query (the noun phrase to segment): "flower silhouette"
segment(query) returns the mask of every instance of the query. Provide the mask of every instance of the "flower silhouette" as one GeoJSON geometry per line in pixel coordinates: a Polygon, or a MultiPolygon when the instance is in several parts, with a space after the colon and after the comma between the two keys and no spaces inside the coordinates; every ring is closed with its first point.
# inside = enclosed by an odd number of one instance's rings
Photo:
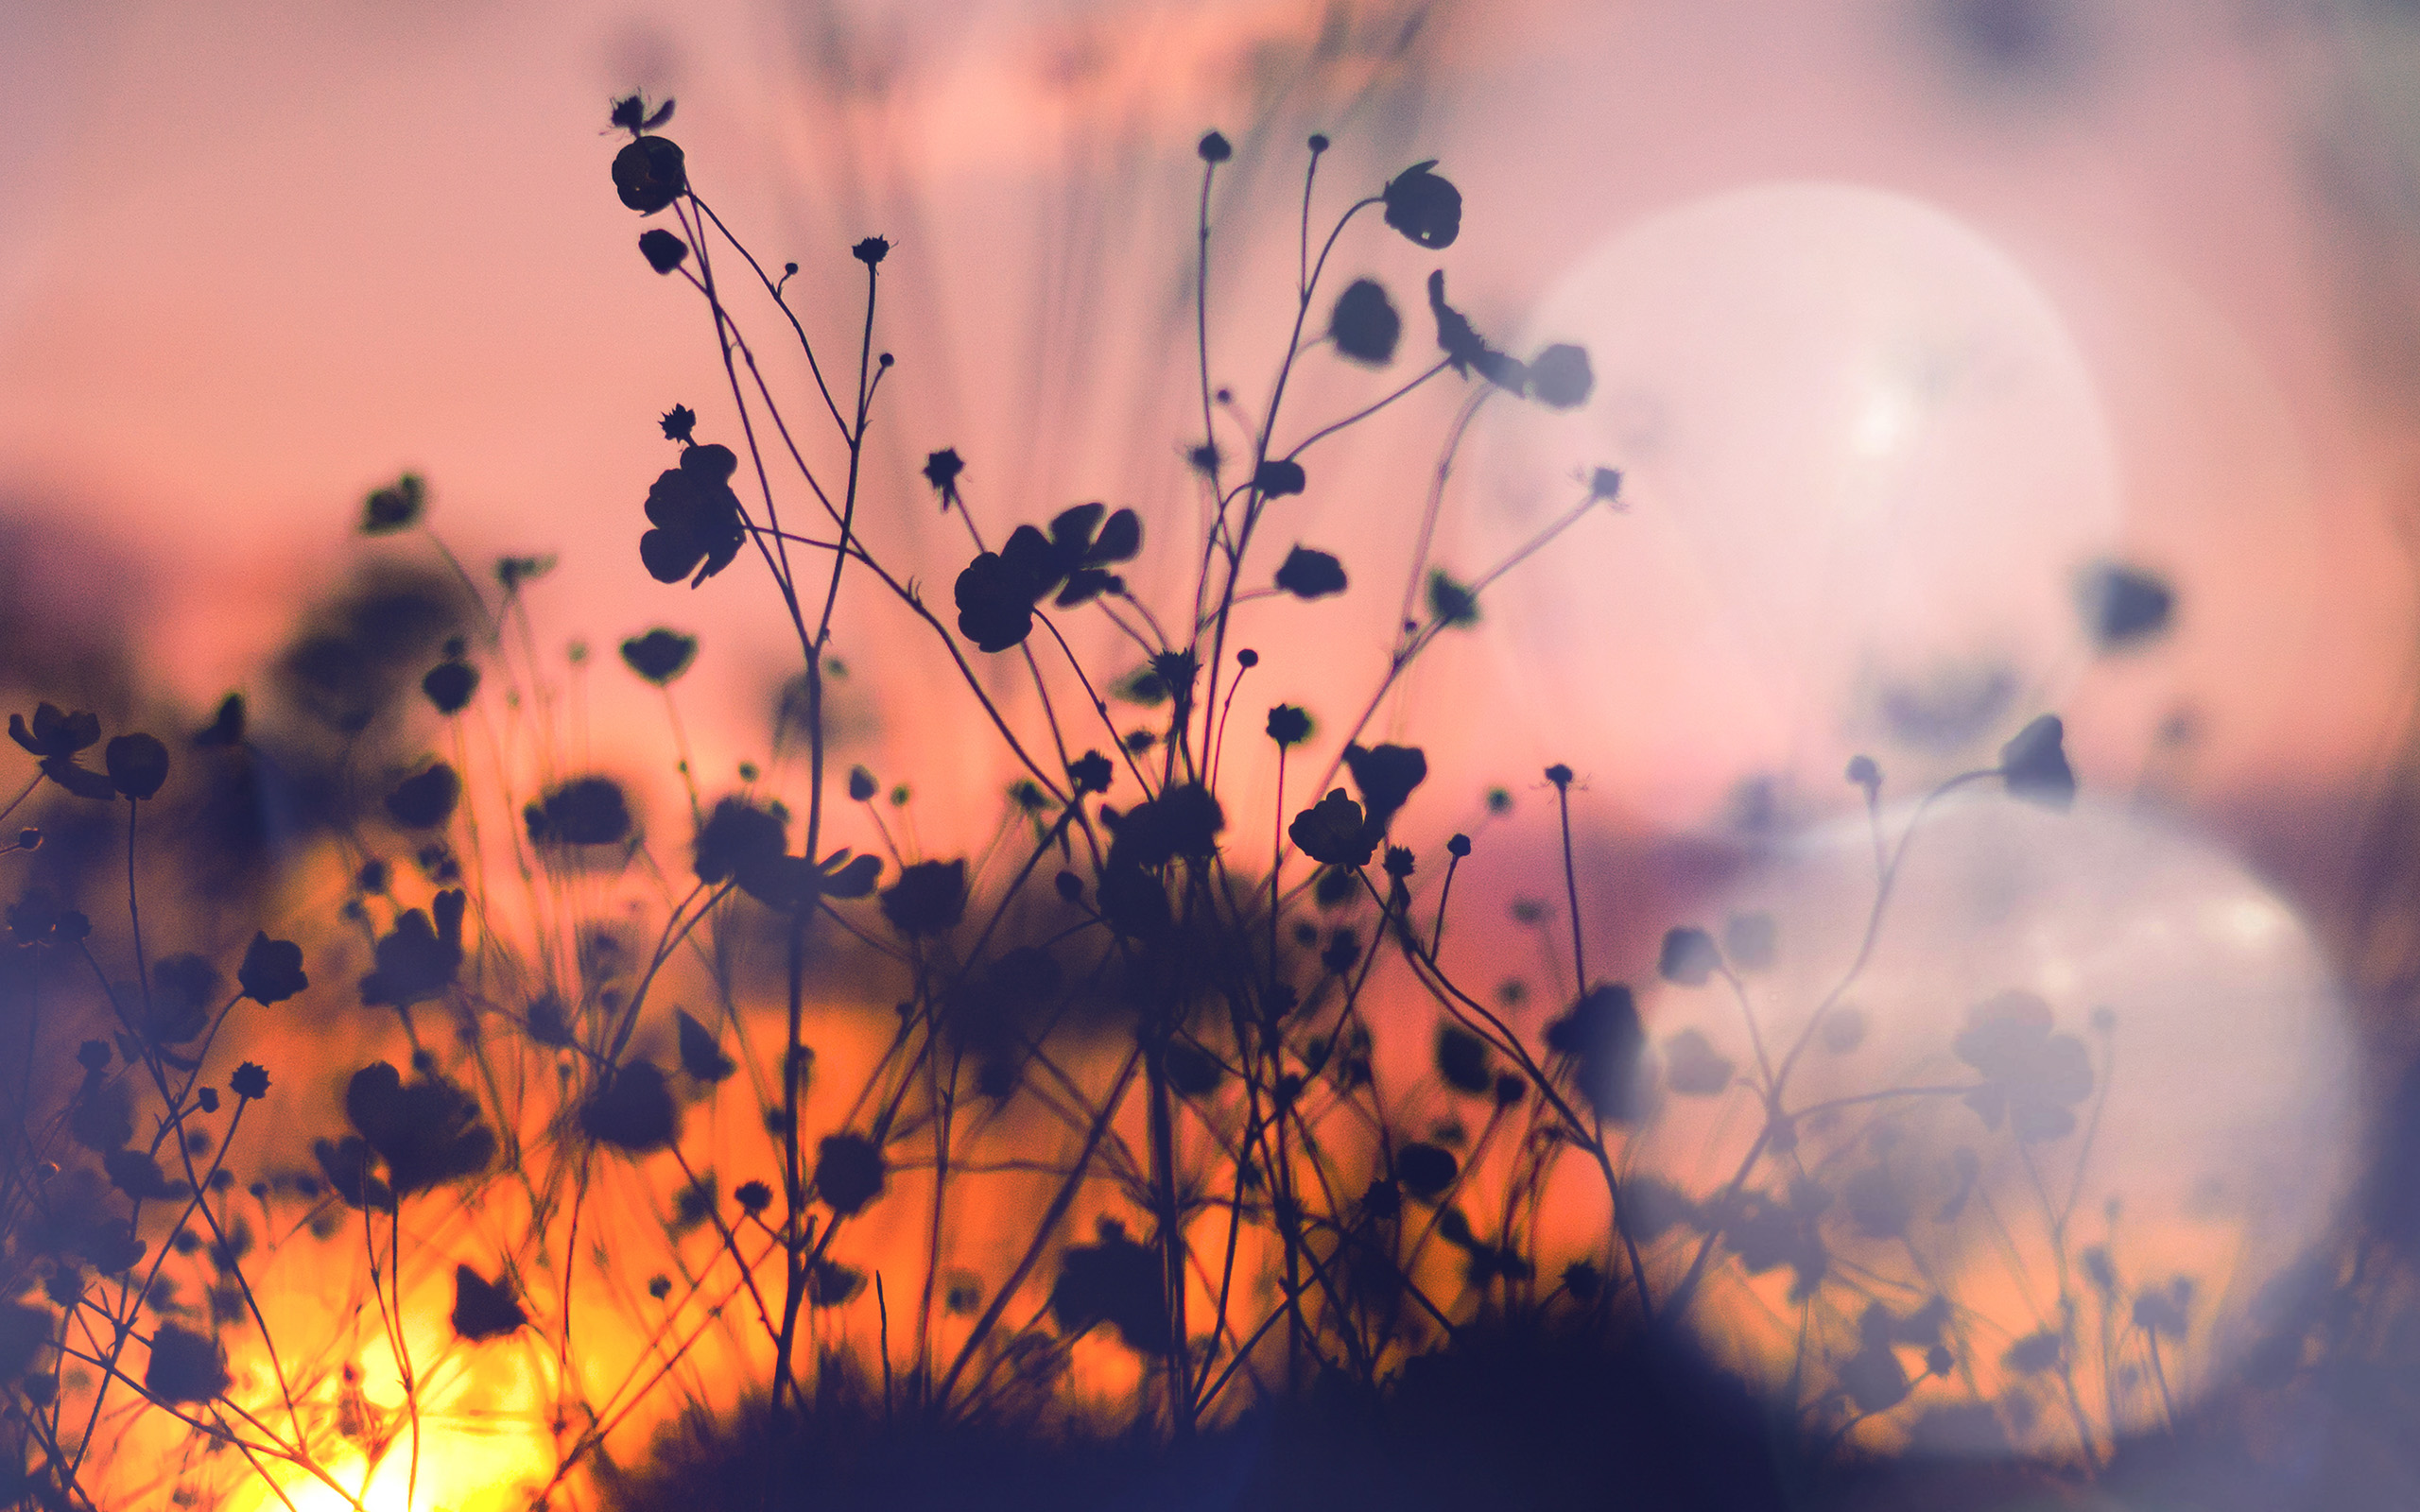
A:
{"type": "Polygon", "coordinates": [[[23,714],[10,714],[9,732],[16,744],[37,757],[43,775],[76,796],[105,801],[115,798],[117,789],[109,777],[79,765],[75,759],[77,754],[100,741],[100,727],[97,715],[85,712],[64,713],[47,701],[39,704],[29,728],[23,714]]]}
{"type": "Polygon", "coordinates": [[[1995,1130],[2005,1117],[2016,1138],[2025,1143],[2039,1143],[2066,1135],[2077,1125],[2073,1107],[2090,1095],[2094,1076],[2084,1042],[2073,1035],[2052,1033],[2053,1018],[2048,1003],[2029,991],[2010,990],[1969,1008],[1964,1028],[1952,1044],[1956,1056],[1983,1074],[1986,1083],[1965,1093],[1963,1100],[1995,1130]]]}
{"type": "Polygon", "coordinates": [[[666,207],[687,190],[684,156],[681,148],[666,138],[639,136],[616,153],[611,171],[618,197],[627,207],[643,215],[652,215],[666,207]]]}
{"type": "Polygon", "coordinates": [[[688,669],[695,657],[699,644],[695,638],[662,627],[620,643],[620,655],[632,672],[648,682],[663,687],[679,679],[688,669]]]}
{"type": "Polygon", "coordinates": [[[1462,198],[1454,183],[1432,172],[1435,159],[1412,165],[1386,184],[1382,192],[1384,222],[1424,249],[1442,249],[1452,245],[1460,233],[1462,198]]]}
{"type": "Polygon", "coordinates": [[[2072,806],[2078,783],[2063,748],[2064,726],[2058,715],[2044,714],[2031,721],[2001,748],[2001,770],[2009,794],[2063,811],[2072,806]]]}
{"type": "Polygon", "coordinates": [[[678,467],[663,472],[650,490],[644,508],[654,528],[643,534],[640,550],[643,562],[656,580],[669,584],[693,574],[692,588],[729,566],[746,540],[738,501],[728,482],[737,468],[736,456],[728,447],[707,443],[684,449],[678,467]]]}
{"type": "MultiPolygon", "coordinates": [[[[1042,598],[1057,590],[1056,607],[1071,609],[1105,593],[1123,593],[1123,580],[1106,568],[1132,559],[1141,548],[1140,520],[1133,510],[1122,508],[1109,514],[1104,504],[1090,503],[1070,507],[1053,519],[1047,537],[1033,525],[1019,525],[998,552],[982,552],[958,576],[954,588],[960,632],[985,651],[995,654],[1020,644],[1031,631],[1033,610],[1042,598]]],[[[948,497],[958,472],[947,466],[935,485],[948,497]]],[[[945,453],[928,459],[926,476],[933,481],[935,464],[945,453]]]]}

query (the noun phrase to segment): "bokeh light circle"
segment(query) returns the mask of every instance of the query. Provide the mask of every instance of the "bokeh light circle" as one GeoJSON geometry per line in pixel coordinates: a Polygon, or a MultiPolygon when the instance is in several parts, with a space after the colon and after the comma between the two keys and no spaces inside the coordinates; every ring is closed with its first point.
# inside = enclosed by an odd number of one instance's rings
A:
{"type": "Polygon", "coordinates": [[[1799,1372],[1803,1399],[1836,1390],[1869,1415],[1859,1429],[1876,1445],[2064,1451],[2153,1427],[2235,1379],[2261,1336],[2267,1290],[2325,1236],[2353,1183],[2360,1115],[2354,1048],[2331,976],[2308,930],[2285,902],[2217,848],[2132,814],[2088,802],[2062,815],[1991,793],[1946,799],[1925,812],[1903,855],[1863,965],[1843,987],[1873,917],[1878,868],[1907,832],[1908,809],[1819,829],[1741,882],[1706,918],[1729,962],[1698,986],[1668,979],[1641,999],[1650,1039],[1648,1116],[1629,1147],[1634,1183],[1656,1224],[1650,1270],[1672,1288],[1711,1231],[1730,1224],[1691,1318],[1720,1355],[1772,1383],[1799,1372]],[[1725,1206],[1735,1174],[1766,1125],[1752,1012],[1790,1117],[1725,1206]]]}
{"type": "Polygon", "coordinates": [[[1743,776],[1831,776],[1850,750],[1873,748],[1945,770],[2073,682],[2089,657],[2073,604],[2077,571],[2114,549],[2121,519],[2117,466],[2102,405],[2075,338],[2030,274],[1980,232],[1902,194],[1835,182],[1789,182],[1725,193],[1659,215],[1615,235],[1567,273],[1533,316],[1518,351],[1575,340],[1590,352],[1598,384],[1590,403],[1567,415],[1512,402],[1488,408],[1473,559],[1485,559],[1570,506],[1575,466],[1620,467],[1630,513],[1617,528],[1575,530],[1534,563],[1501,612],[1508,670],[1536,719],[1572,747],[1599,750],[1653,811],[1690,821],[1743,776]]]}

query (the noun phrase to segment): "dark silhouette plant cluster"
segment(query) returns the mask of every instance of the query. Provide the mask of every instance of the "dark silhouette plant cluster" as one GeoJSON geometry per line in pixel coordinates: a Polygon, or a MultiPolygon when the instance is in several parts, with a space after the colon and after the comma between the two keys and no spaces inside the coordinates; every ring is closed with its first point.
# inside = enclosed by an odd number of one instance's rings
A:
{"type": "MultiPolygon", "coordinates": [[[[1305,363],[1392,369],[1409,334],[1392,294],[1370,277],[1330,294],[1329,263],[1364,212],[1426,252],[1458,243],[1462,196],[1430,161],[1348,202],[1312,250],[1323,136],[1310,138],[1291,335],[1256,421],[1212,383],[1206,338],[1213,197],[1230,143],[1200,139],[1199,433],[1184,439],[1206,531],[1164,543],[1174,505],[1080,503],[989,541],[979,458],[930,452],[921,477],[966,540],[943,604],[877,549],[868,441],[897,364],[875,345],[888,240],[854,243],[866,285],[853,376],[808,335],[807,318],[700,194],[661,104],[616,103],[612,177],[648,267],[698,295],[720,354],[725,392],[661,418],[675,456],[629,520],[648,576],[694,590],[752,558],[798,644],[791,760],[713,792],[691,763],[673,694],[701,647],[663,626],[619,642],[623,667],[662,696],[687,811],[663,846],[640,790],[562,758],[526,599],[552,558],[504,558],[480,583],[426,530],[427,485],[409,473],[367,496],[359,527],[435,553],[441,587],[376,581],[298,640],[279,674],[312,739],[271,740],[233,696],[190,742],[197,764],[241,760],[248,791],[308,810],[310,844],[345,871],[338,923],[155,956],[140,838],[184,766],[162,740],[44,703],[9,720],[30,775],[0,818],[36,808],[6,856],[81,852],[16,890],[0,987],[11,1057],[0,1247],[1,1505],[92,1508],[132,1445],[171,1444],[174,1485],[309,1484],[365,1512],[372,1474],[401,1453],[417,1495],[441,1381],[515,1349],[537,1380],[550,1466],[532,1504],[595,1486],[636,1506],[712,1486],[734,1504],[933,1504],[1043,1473],[1069,1498],[1156,1502],[1205,1473],[1273,1505],[1334,1505],[1358,1489],[1413,1504],[1543,1504],[1623,1476],[1654,1504],[1775,1505],[1851,1473],[1859,1429],[1894,1423],[2003,1446],[2065,1413],[2079,1447],[2054,1473],[2115,1471],[2125,1392],[2158,1391],[2198,1334],[2194,1279],[2128,1277],[2118,1247],[2074,1242],[2074,1203],[2110,1080],[2106,1018],[2078,1034],[2048,1001],[1984,984],[1949,1046],[1955,1078],[1810,1101],[1791,1085],[1807,1056],[1854,1056],[1864,1031],[1848,1001],[1926,810],[1966,787],[2063,809],[2077,796],[2059,718],[2043,714],[1888,833],[1877,762],[1849,765],[1873,823],[1877,872],[1864,942],[1826,996],[1776,1022],[1746,987],[1793,947],[1760,915],[1667,932],[1652,972],[1676,990],[1729,993],[1748,1044],[1651,1031],[1630,984],[1590,972],[1567,766],[1550,766],[1567,920],[1539,1012],[1527,981],[1476,988],[1445,928],[1468,833],[1431,848],[1406,820],[1430,781],[1420,747],[1369,736],[1405,673],[1441,635],[1475,625],[1495,584],[1590,514],[1622,509],[1620,473],[1584,458],[1566,511],[1505,558],[1461,579],[1430,558],[1450,462],[1484,404],[1585,405],[1596,381],[1577,345],[1510,355],[1426,282],[1434,352],[1347,414],[1305,424],[1285,403],[1305,363]],[[1398,628],[1368,703],[1332,725],[1281,702],[1236,726],[1255,600],[1347,593],[1347,561],[1286,537],[1287,501],[1327,487],[1319,444],[1450,378],[1464,381],[1415,530],[1398,628]],[[840,656],[843,593],[872,594],[943,662],[1014,776],[1003,829],[986,850],[925,854],[908,787],[838,766],[831,702],[874,659],[840,656]],[[1977,1214],[1987,1159],[2032,1176],[2057,1258],[2055,1322],[2011,1340],[1922,1263],[1927,1246],[1977,1214]],[[1674,1342],[1718,1284],[1737,1297],[1782,1275],[1802,1320],[1797,1367],[1763,1400],[1688,1363],[1674,1342]],[[1633,1147],[1678,1100],[1743,1099],[1756,1133],[1727,1180],[1688,1193],[1640,1168],[1633,1147]],[[344,1030],[321,1123],[290,1150],[241,1146],[246,1112],[304,1078],[281,1072],[306,1006],[344,1030]],[[292,1258],[354,1278],[339,1343],[282,1334],[259,1282],[292,1258]],[[764,373],[748,308],[799,345],[814,387],[801,422],[764,373]],[[1229,740],[1267,746],[1278,812],[1232,813],[1229,740]],[[1198,564],[1187,603],[1148,603],[1128,580],[1148,544],[1198,564]],[[1947,1158],[1893,1132],[1898,1108],[1954,1104],[1974,1125],[1947,1158]],[[617,1462],[617,1430],[678,1418],[657,1476],[617,1462]],[[874,1050],[855,1086],[826,1086],[818,1053],[873,1022],[874,1050]],[[752,1375],[743,1410],[716,1387],[683,1358],[714,1347],[752,1375]],[[1081,615],[1106,627],[1123,666],[1087,666],[1067,629],[1081,615]],[[596,1388],[597,1336],[635,1337],[626,1378],[596,1388]],[[1413,1035],[1427,1052],[1414,1078],[1381,1067],[1381,1036],[1413,1035]],[[371,1353],[401,1388],[386,1409],[361,1389],[371,1353]],[[651,941],[610,900],[649,898],[651,941]],[[2066,1159],[2064,1201],[2038,1164],[2066,1159]]],[[[2108,565],[2081,580],[2077,602],[2103,650],[2156,639],[2173,602],[2155,576],[2108,565]]]]}

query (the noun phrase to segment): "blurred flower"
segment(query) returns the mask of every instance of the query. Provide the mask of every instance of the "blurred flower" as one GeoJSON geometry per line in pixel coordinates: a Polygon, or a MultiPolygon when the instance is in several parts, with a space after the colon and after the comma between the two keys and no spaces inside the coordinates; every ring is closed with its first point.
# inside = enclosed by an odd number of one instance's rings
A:
{"type": "Polygon", "coordinates": [[[2071,807],[2077,791],[2077,782],[2063,748],[2064,725],[2056,714],[2044,714],[2031,721],[2002,747],[2000,770],[2010,794],[2062,810],[2071,807]]]}
{"type": "Polygon", "coordinates": [[[1368,366],[1383,366],[1392,361],[1401,335],[1402,320],[1382,284],[1366,277],[1350,284],[1333,305],[1327,333],[1340,354],[1368,366]]]}
{"type": "Polygon", "coordinates": [[[2048,1004],[2031,992],[2011,989],[1972,1007],[1952,1047],[1957,1057],[1985,1076],[1985,1084],[1965,1093],[1963,1100],[1995,1130],[2005,1113],[2013,1132],[2023,1143],[2037,1143],[2065,1136],[2076,1126],[2073,1107],[2088,1097],[2095,1083],[2086,1047],[2075,1035],[2052,1034],[2053,1019],[2048,1004]]]}
{"type": "Polygon", "coordinates": [[[630,669],[643,679],[662,688],[683,675],[694,660],[699,644],[694,637],[661,627],[622,642],[619,652],[630,669]]]}

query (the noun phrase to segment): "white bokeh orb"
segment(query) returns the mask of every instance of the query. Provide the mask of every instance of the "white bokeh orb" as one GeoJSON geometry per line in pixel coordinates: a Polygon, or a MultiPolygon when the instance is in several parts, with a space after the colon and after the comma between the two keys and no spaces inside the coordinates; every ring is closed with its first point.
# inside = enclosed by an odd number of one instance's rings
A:
{"type": "Polygon", "coordinates": [[[1688,823],[1746,776],[1832,779],[1847,752],[1870,748],[1944,771],[2055,699],[2089,657],[2074,606],[2076,573],[2115,547],[2120,518],[2118,469],[2093,377],[2061,317],[2021,266],[1971,226],[1907,196],[1842,183],[1791,182],[1720,194],[1652,217],[1615,235],[1567,273],[1535,313],[1516,351],[1577,341],[1589,351],[1598,383],[1590,403],[1567,415],[1506,401],[1484,410],[1478,507],[1460,549],[1484,562],[1571,506],[1576,466],[1618,466],[1629,514],[1617,528],[1575,530],[1535,560],[1497,611],[1507,678],[1551,745],[1588,751],[1652,814],[1688,823]]]}
{"type": "MultiPolygon", "coordinates": [[[[1689,1317],[1720,1355],[1858,1427],[1875,1446],[2068,1452],[2157,1425],[2234,1379],[2262,1334],[2262,1292],[2325,1239],[2354,1182],[2360,1112],[2353,1042],[2321,950],[2290,906],[2216,847],[2128,812],[2086,801],[2064,815],[1973,788],[1927,811],[1904,855],[1862,966],[1850,974],[1873,915],[1879,858],[1875,832],[1861,819],[1826,826],[1782,849],[1711,910],[1704,926],[1720,942],[1731,918],[1772,920],[1770,960],[1752,923],[1703,986],[1666,981],[1641,994],[1653,1092],[1627,1154],[1637,1190],[1666,1206],[1649,1265],[1668,1294],[1714,1231],[1724,1231],[1689,1317]],[[1725,1205],[1737,1174],[1769,1123],[1761,1063],[1781,1074],[1785,1123],[1725,1205]]],[[[1881,850],[1895,848],[1910,816],[1904,807],[1884,814],[1881,850]]]]}

